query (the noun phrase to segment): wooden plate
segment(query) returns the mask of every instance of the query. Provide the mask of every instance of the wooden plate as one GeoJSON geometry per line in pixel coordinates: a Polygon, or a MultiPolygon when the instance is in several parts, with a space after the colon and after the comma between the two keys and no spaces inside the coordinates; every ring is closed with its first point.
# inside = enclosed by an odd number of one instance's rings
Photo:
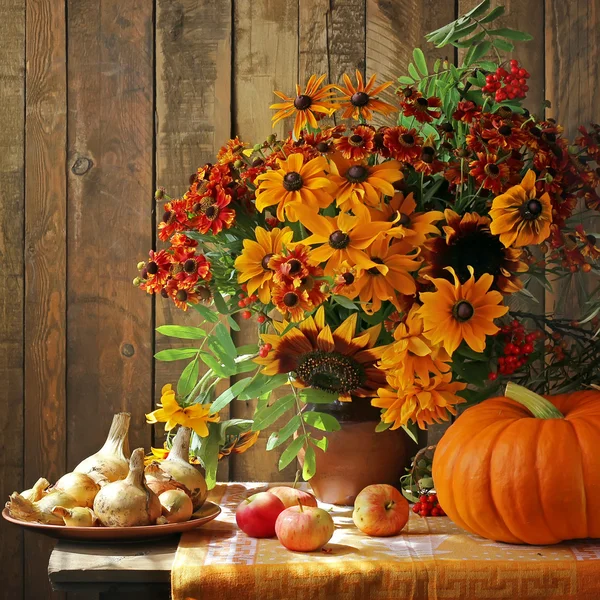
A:
{"type": "Polygon", "coordinates": [[[219,506],[207,500],[204,505],[197,510],[189,521],[171,524],[131,527],[70,527],[22,521],[11,517],[6,508],[2,511],[3,519],[29,530],[58,539],[105,542],[110,541],[135,541],[146,539],[164,537],[194,529],[214,519],[220,514],[221,510],[219,506]]]}

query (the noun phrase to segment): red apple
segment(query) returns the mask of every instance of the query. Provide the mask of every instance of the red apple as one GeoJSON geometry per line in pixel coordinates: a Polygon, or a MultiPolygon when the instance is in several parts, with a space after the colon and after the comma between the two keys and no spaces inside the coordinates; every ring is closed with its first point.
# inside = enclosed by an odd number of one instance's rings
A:
{"type": "Polygon", "coordinates": [[[370,536],[391,536],[399,534],[408,521],[409,515],[409,505],[407,501],[397,489],[389,485],[380,484],[367,486],[359,493],[355,500],[353,515],[353,520],[358,529],[370,536]]]}
{"type": "Polygon", "coordinates": [[[287,486],[278,486],[268,489],[269,493],[276,495],[283,503],[286,508],[297,506],[299,502],[304,506],[317,507],[317,500],[313,495],[307,492],[287,486]]]}
{"type": "Polygon", "coordinates": [[[286,508],[278,497],[268,492],[260,492],[250,496],[240,503],[236,510],[236,521],[241,530],[250,537],[259,538],[273,537],[275,534],[275,523],[280,513],[286,508]]]}
{"type": "Polygon", "coordinates": [[[325,510],[315,507],[298,505],[285,509],[278,517],[275,527],[276,535],[283,546],[290,550],[304,552],[309,552],[319,549],[331,539],[334,529],[334,523],[330,514],[325,510]]]}

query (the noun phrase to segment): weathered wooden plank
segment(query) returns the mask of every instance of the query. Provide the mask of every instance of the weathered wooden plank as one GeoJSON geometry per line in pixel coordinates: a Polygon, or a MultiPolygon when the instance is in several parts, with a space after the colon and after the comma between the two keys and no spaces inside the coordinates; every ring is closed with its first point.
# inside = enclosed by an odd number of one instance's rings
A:
{"type": "MultiPolygon", "coordinates": [[[[3,284],[0,288],[0,379],[3,383],[0,390],[0,406],[11,407],[0,414],[1,459],[0,464],[0,496],[3,502],[11,492],[23,489],[23,469],[24,347],[23,321],[24,317],[24,200],[25,196],[24,177],[25,28],[25,1],[0,0],[0,57],[0,103],[4,109],[0,112],[0,153],[2,157],[0,161],[0,261],[3,271],[3,284]]],[[[5,579],[3,586],[5,596],[19,600],[23,595],[23,536],[20,529],[3,521],[0,525],[0,563],[11,576],[5,579]]]]}
{"type": "MultiPolygon", "coordinates": [[[[66,432],[65,356],[66,350],[66,183],[65,172],[66,150],[66,36],[64,2],[60,0],[32,0],[26,3],[26,140],[25,167],[27,176],[25,183],[25,326],[24,337],[25,359],[25,408],[24,413],[25,469],[24,486],[29,487],[40,475],[54,481],[65,472],[66,432]]],[[[50,590],[45,571],[51,543],[41,536],[25,534],[24,598],[50,598],[50,590]]]]}
{"type": "MultiPolygon", "coordinates": [[[[237,0],[234,4],[234,82],[233,113],[234,132],[247,142],[254,143],[264,140],[271,131],[271,117],[273,113],[268,107],[274,100],[273,89],[279,89],[293,94],[298,75],[298,2],[280,2],[273,0],[237,0]]],[[[266,453],[266,447],[269,431],[264,431],[251,451],[232,457],[230,474],[233,480],[248,481],[279,481],[293,479],[296,467],[292,466],[280,473],[277,467],[279,455],[276,451],[266,453]]],[[[241,345],[257,340],[256,323],[241,322],[241,331],[235,334],[236,344],[241,345]]],[[[256,403],[235,401],[231,406],[232,415],[237,418],[251,418],[256,403]]],[[[290,122],[281,122],[274,128],[280,137],[291,130],[290,122]]]]}
{"type": "MultiPolygon", "coordinates": [[[[412,52],[415,47],[420,47],[425,52],[427,59],[447,58],[453,63],[453,50],[449,47],[437,49],[425,42],[423,35],[455,19],[455,0],[406,0],[402,2],[396,2],[392,0],[367,0],[366,19],[366,64],[367,76],[377,73],[379,82],[391,81],[395,83],[381,94],[381,98],[393,104],[397,104],[395,93],[397,78],[406,73],[407,65],[412,59],[412,52]]],[[[374,124],[389,124],[393,118],[375,115],[374,124]]]]}
{"type": "Polygon", "coordinates": [[[151,247],[153,223],[149,211],[152,204],[153,133],[153,5],[142,0],[124,3],[113,0],[71,0],[68,5],[69,60],[68,221],[68,392],[69,398],[68,433],[68,463],[70,467],[98,448],[106,436],[113,413],[125,410],[132,413],[130,447],[149,446],[151,432],[143,416],[152,406],[152,332],[151,301],[132,285],[136,261],[151,247]]]}
{"type": "MultiPolygon", "coordinates": [[[[546,115],[554,118],[565,127],[565,134],[572,139],[576,136],[578,125],[600,121],[600,112],[597,101],[597,90],[600,84],[600,64],[597,59],[600,48],[600,38],[598,34],[598,24],[600,17],[600,0],[573,0],[567,3],[554,0],[548,0],[545,5],[546,57],[546,95],[551,104],[546,115]]],[[[546,310],[554,310],[562,316],[574,318],[582,316],[588,308],[584,308],[585,290],[597,287],[597,278],[577,273],[555,285],[554,293],[546,296],[546,310]]],[[[582,223],[591,231],[598,231],[597,219],[582,223]]]]}
{"type": "MultiPolygon", "coordinates": [[[[157,4],[156,42],[157,46],[156,104],[157,126],[156,169],[156,184],[166,188],[169,195],[175,196],[184,192],[187,186],[188,176],[203,164],[214,161],[218,149],[229,139],[231,130],[231,0],[216,3],[209,0],[188,0],[174,4],[168,0],[159,0],[157,4]]],[[[198,325],[202,320],[195,311],[184,312],[176,308],[171,301],[158,296],[156,300],[156,327],[165,324],[198,325]]],[[[183,363],[155,362],[155,401],[159,402],[161,387],[167,383],[175,383],[183,363]]],[[[155,351],[190,345],[188,341],[181,341],[156,334],[155,351]]],[[[228,480],[228,461],[222,461],[219,466],[218,478],[228,480]]],[[[160,217],[163,208],[159,203],[156,213],[160,217]]],[[[222,419],[227,418],[228,409],[221,412],[222,419]]],[[[162,441],[161,431],[157,430],[154,434],[162,441]]]]}

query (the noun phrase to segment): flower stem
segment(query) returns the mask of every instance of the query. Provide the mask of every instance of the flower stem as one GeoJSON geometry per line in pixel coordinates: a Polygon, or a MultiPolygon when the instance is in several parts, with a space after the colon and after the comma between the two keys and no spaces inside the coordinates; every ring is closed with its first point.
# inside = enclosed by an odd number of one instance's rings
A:
{"type": "Polygon", "coordinates": [[[506,387],[505,396],[516,401],[524,406],[532,413],[534,417],[542,419],[561,419],[565,417],[552,403],[540,395],[510,381],[506,387]]]}

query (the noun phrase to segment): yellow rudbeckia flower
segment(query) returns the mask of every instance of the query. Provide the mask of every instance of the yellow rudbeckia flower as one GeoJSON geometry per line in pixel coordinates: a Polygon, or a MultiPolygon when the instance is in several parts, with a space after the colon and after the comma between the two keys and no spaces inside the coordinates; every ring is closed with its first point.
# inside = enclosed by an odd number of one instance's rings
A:
{"type": "Polygon", "coordinates": [[[165,430],[169,431],[177,425],[180,425],[191,428],[199,437],[207,437],[209,432],[207,425],[208,422],[219,422],[220,418],[218,414],[210,414],[211,404],[194,404],[184,408],[179,405],[176,399],[176,396],[171,384],[166,384],[161,391],[161,408],[145,415],[148,423],[166,422],[165,430]]]}

